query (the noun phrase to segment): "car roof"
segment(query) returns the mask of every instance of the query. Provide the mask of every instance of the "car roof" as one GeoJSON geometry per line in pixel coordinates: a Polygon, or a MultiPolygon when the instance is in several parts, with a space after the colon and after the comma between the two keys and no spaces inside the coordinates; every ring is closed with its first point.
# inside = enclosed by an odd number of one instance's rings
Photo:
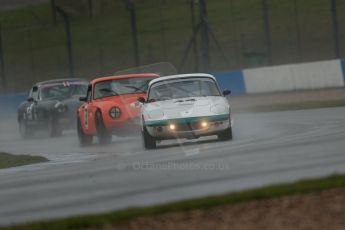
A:
{"type": "Polygon", "coordinates": [[[150,87],[151,85],[161,81],[171,80],[178,79],[185,79],[193,77],[210,78],[216,81],[216,78],[213,76],[209,74],[201,73],[193,73],[189,74],[183,74],[167,76],[162,77],[152,80],[149,84],[150,87]]]}
{"type": "Polygon", "coordinates": [[[62,83],[67,82],[83,82],[88,83],[89,81],[85,79],[73,78],[67,78],[69,79],[65,78],[67,79],[56,79],[44,81],[36,83],[35,86],[39,86],[46,85],[62,83]]]}
{"type": "Polygon", "coordinates": [[[141,73],[139,74],[134,74],[118,75],[102,77],[97,78],[92,80],[91,83],[91,84],[95,84],[95,83],[108,80],[119,79],[130,78],[147,77],[161,77],[157,74],[153,73],[141,73]]]}

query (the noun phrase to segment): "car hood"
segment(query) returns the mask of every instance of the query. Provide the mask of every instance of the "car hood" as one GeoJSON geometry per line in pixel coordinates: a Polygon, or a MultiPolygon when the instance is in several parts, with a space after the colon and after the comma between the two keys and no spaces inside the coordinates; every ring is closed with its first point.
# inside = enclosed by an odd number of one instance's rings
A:
{"type": "Polygon", "coordinates": [[[139,94],[131,94],[116,96],[108,97],[100,99],[94,101],[94,105],[95,105],[101,109],[107,111],[113,107],[115,107],[113,106],[119,107],[122,112],[122,118],[125,119],[130,118],[134,118],[140,115],[141,106],[139,102],[138,103],[137,98],[141,96],[145,96],[144,92],[139,94]]]}
{"type": "Polygon", "coordinates": [[[184,98],[171,100],[161,101],[145,104],[143,111],[145,118],[149,120],[168,119],[172,119],[188,117],[195,117],[225,114],[229,113],[229,104],[225,98],[220,96],[211,96],[207,97],[200,97],[184,98]]]}

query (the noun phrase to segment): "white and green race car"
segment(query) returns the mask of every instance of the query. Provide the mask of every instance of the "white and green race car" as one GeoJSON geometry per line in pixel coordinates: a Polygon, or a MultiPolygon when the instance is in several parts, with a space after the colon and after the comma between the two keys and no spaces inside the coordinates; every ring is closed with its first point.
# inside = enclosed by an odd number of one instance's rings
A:
{"type": "Polygon", "coordinates": [[[232,118],[230,112],[230,105],[226,97],[231,91],[225,90],[222,94],[216,80],[212,75],[195,73],[197,74],[189,74],[168,76],[155,79],[150,82],[147,94],[147,100],[141,97],[137,100],[142,103],[141,118],[141,126],[145,149],[151,149],[156,148],[157,141],[162,140],[181,138],[186,138],[191,139],[203,136],[217,135],[220,140],[232,140],[232,118]]]}

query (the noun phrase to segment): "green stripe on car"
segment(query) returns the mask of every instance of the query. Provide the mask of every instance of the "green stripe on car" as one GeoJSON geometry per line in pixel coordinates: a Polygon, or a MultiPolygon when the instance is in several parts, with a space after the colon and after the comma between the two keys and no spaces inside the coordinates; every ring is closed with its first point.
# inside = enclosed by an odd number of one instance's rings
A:
{"type": "Polygon", "coordinates": [[[228,120],[229,118],[229,114],[224,114],[220,115],[207,116],[197,117],[190,117],[173,119],[161,120],[159,120],[145,121],[145,125],[150,126],[164,126],[173,123],[187,123],[196,122],[204,120],[211,121],[221,121],[228,120]]]}

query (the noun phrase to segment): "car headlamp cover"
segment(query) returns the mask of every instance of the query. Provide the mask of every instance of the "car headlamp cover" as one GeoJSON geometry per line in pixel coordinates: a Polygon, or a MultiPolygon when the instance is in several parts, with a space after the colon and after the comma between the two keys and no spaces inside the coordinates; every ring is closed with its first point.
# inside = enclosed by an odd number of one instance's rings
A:
{"type": "Polygon", "coordinates": [[[158,109],[154,109],[156,110],[149,111],[148,114],[149,118],[152,119],[161,119],[165,116],[164,115],[163,111],[162,111],[158,109]]]}
{"type": "Polygon", "coordinates": [[[217,105],[213,105],[211,108],[211,112],[215,113],[216,114],[223,114],[227,112],[228,110],[229,109],[225,106],[220,104],[215,104],[217,105]]]}
{"type": "Polygon", "coordinates": [[[120,117],[121,116],[121,112],[120,108],[116,107],[112,107],[109,111],[109,114],[111,118],[115,119],[120,117]]]}

